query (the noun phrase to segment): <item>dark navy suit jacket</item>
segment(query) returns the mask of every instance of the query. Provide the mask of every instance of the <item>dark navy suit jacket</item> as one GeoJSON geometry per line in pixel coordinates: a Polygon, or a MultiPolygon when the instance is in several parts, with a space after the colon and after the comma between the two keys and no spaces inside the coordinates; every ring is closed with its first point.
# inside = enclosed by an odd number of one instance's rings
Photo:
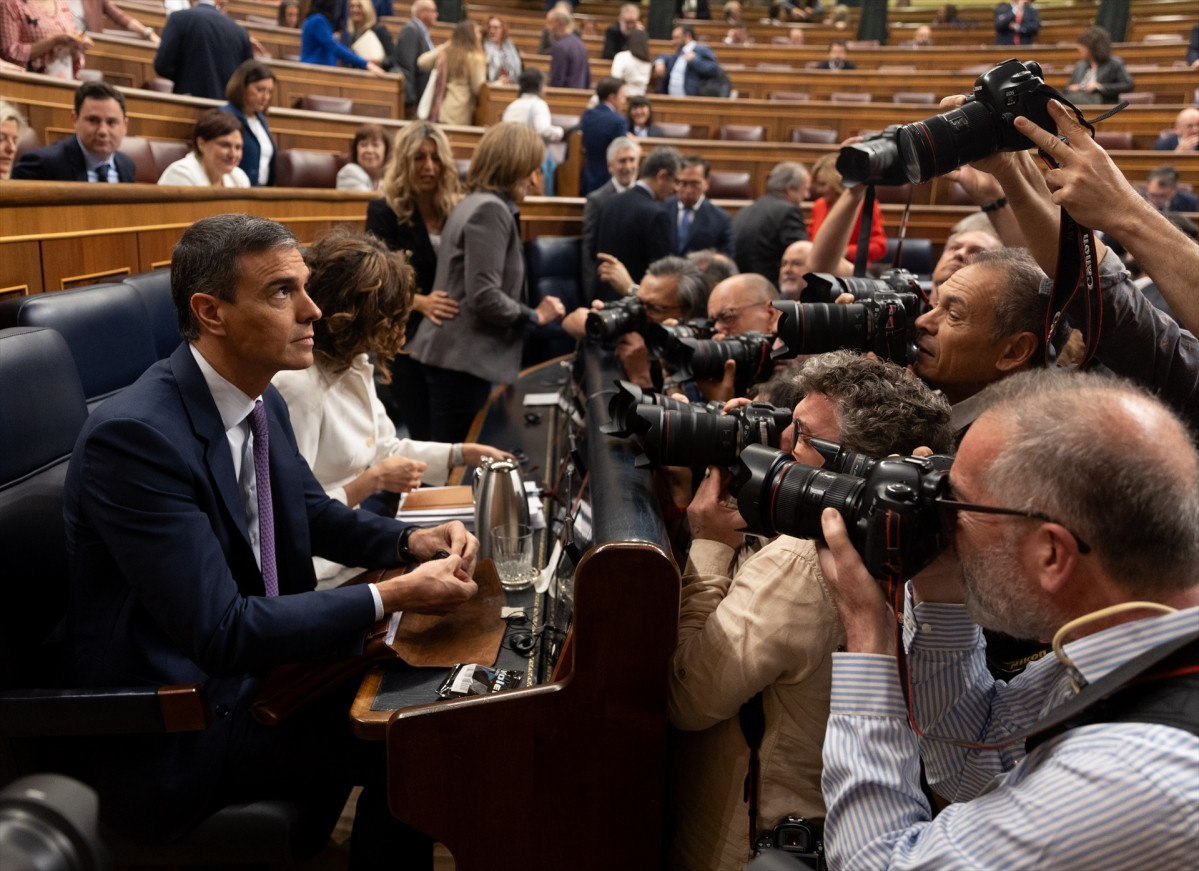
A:
{"type": "MultiPolygon", "coordinates": [[[[11,178],[18,179],[88,182],[87,169],[84,154],[76,136],[72,136],[23,155],[13,167],[11,178]]],[[[117,170],[119,181],[123,183],[134,183],[136,170],[132,159],[118,151],[113,154],[111,161],[117,170]]]]}
{"type": "Polygon", "coordinates": [[[243,27],[209,4],[201,4],[169,15],[161,34],[161,41],[154,60],[154,69],[159,75],[172,80],[174,93],[224,100],[226,82],[238,66],[253,56],[248,34],[243,27]]]}
{"type": "MultiPolygon", "coordinates": [[[[701,44],[696,44],[694,51],[694,56],[687,65],[684,76],[684,91],[687,96],[696,96],[704,82],[716,75],[720,70],[719,64],[711,49],[701,44]]],[[[682,54],[676,53],[665,58],[666,66],[666,72],[659,84],[659,92],[664,94],[668,93],[672,69],[682,54]]]]}
{"type": "Polygon", "coordinates": [[[67,628],[72,676],[76,686],[150,686],[201,683],[216,715],[206,731],[168,735],[96,738],[86,750],[79,774],[99,791],[103,818],[137,838],[164,839],[186,832],[206,811],[220,779],[227,747],[257,690],[257,678],[276,664],[349,654],[361,650],[365,629],[374,623],[374,601],[366,585],[315,592],[311,555],[318,554],[348,565],[395,566],[400,523],[328,499],[298,451],[284,401],[272,386],[263,395],[269,418],[271,487],[280,596],[268,599],[247,533],[247,522],[222,421],[200,370],[185,343],[123,392],[101,404],[87,420],[74,449],[66,478],[64,511],[70,569],[67,628]]]}
{"type": "Polygon", "coordinates": [[[580,181],[580,195],[584,196],[600,187],[612,177],[607,167],[606,150],[612,140],[628,132],[628,120],[605,103],[597,105],[584,111],[580,121],[580,126],[585,154],[585,162],[580,181]]]}
{"type": "MultiPolygon", "coordinates": [[[[250,128],[245,114],[230,103],[226,103],[221,109],[237,117],[242,126],[243,153],[240,166],[249,178],[251,185],[258,186],[273,185],[274,181],[278,148],[276,144],[269,163],[269,178],[259,179],[261,152],[261,145],[250,128]]],[[[259,112],[256,116],[274,144],[265,113],[259,112]]]]}
{"type": "Polygon", "coordinates": [[[676,196],[671,196],[664,204],[671,223],[673,252],[682,254],[709,249],[714,249],[734,258],[735,250],[731,216],[724,210],[716,206],[705,196],[693,218],[689,236],[681,251],[678,244],[678,201],[676,196]]]}
{"type": "Polygon", "coordinates": [[[662,203],[658,202],[647,188],[635,184],[631,189],[609,198],[603,206],[596,231],[593,249],[597,254],[606,253],[614,256],[624,264],[634,282],[639,282],[652,262],[672,253],[671,245],[673,236],[669,217],[662,203]]]}

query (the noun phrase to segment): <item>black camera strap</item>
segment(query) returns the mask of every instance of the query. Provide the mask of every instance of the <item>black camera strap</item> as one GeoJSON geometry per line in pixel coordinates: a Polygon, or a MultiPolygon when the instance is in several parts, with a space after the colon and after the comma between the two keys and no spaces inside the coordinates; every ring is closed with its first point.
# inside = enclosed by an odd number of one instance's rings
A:
{"type": "MultiPolygon", "coordinates": [[[[1076,368],[1085,368],[1097,351],[1102,325],[1102,303],[1098,259],[1095,253],[1094,230],[1080,226],[1062,207],[1059,234],[1058,259],[1055,271],[1053,291],[1046,317],[1043,352],[1045,365],[1050,366],[1050,346],[1066,310],[1081,290],[1085,304],[1086,320],[1084,355],[1076,368]]],[[[1086,119],[1075,105],[1053,88],[1043,86],[1042,91],[1052,96],[1073,111],[1079,122],[1094,136],[1094,124],[1106,119],[1127,107],[1126,101],[1091,120],[1086,119]]],[[[1052,168],[1057,168],[1057,164],[1047,152],[1040,151],[1041,159],[1052,168]]]]}
{"type": "Polygon", "coordinates": [[[739,723],[750,752],[748,769],[743,788],[743,797],[748,809],[748,820],[749,856],[753,857],[756,850],[760,779],[760,762],[759,751],[765,732],[765,718],[763,692],[758,692],[755,696],[741,706],[739,713],[739,723]]]}
{"type": "Polygon", "coordinates": [[[859,228],[853,273],[854,277],[864,277],[866,273],[869,243],[872,227],[874,206],[876,198],[875,186],[871,184],[866,187],[865,197],[860,211],[859,228]]]}
{"type": "MultiPolygon", "coordinates": [[[[1199,714],[1199,631],[1192,631],[1146,651],[1084,687],[1073,697],[1027,727],[1012,732],[993,742],[984,744],[925,733],[916,723],[911,692],[911,677],[901,637],[897,638],[897,664],[910,726],[920,737],[975,749],[999,749],[1024,740],[1028,750],[1068,729],[1094,722],[1118,721],[1160,723],[1199,733],[1195,714],[1199,714]]],[[[902,627],[897,624],[897,636],[902,636],[902,627]]]]}

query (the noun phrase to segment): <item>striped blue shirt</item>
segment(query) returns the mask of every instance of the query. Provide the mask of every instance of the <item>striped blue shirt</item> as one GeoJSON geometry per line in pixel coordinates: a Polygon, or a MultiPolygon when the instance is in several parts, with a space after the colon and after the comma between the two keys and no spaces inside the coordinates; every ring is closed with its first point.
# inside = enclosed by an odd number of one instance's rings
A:
{"type": "MultiPolygon", "coordinates": [[[[1154,723],[1101,723],[1074,729],[1045,742],[1026,756],[1022,742],[1000,750],[968,750],[940,740],[918,739],[909,725],[893,657],[839,652],[834,654],[831,711],[824,747],[823,791],[827,805],[826,846],[831,869],[925,869],[943,871],[987,869],[1050,869],[1054,871],[1108,871],[1194,868],[1199,856],[1199,736],[1154,723]],[[924,757],[929,781],[939,793],[956,801],[933,819],[919,785],[919,755],[924,757]]],[[[1032,723],[1073,693],[1066,668],[1052,653],[1034,662],[1009,684],[993,680],[985,668],[982,633],[958,605],[907,603],[904,632],[912,673],[914,711],[926,734],[989,743],[1032,723]]],[[[1199,628],[1199,607],[1122,624],[1064,645],[1067,654],[1087,679],[1093,682],[1146,649],[1199,628]]]]}

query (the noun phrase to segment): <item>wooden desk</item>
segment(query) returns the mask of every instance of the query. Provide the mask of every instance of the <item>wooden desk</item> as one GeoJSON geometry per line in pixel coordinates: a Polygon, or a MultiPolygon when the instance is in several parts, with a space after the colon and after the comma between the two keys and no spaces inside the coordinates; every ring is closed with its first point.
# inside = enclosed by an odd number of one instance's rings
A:
{"type": "MultiPolygon", "coordinates": [[[[634,468],[635,449],[629,443],[599,434],[616,371],[614,361],[592,350],[584,357],[577,395],[585,400],[586,429],[579,446],[591,481],[587,493],[594,510],[594,541],[573,574],[573,651],[554,680],[524,689],[434,703],[395,711],[385,727],[389,767],[398,774],[389,780],[389,803],[393,814],[437,839],[451,851],[459,871],[521,871],[547,869],[648,871],[659,868],[665,800],[666,680],[677,627],[679,579],[647,471],[634,468]],[[505,828],[500,846],[480,836],[474,814],[463,813],[463,791],[469,790],[471,807],[536,809],[537,825],[505,828]],[[611,837],[594,837],[595,832],[616,833],[611,837]]],[[[546,365],[523,374],[518,384],[493,398],[477,435],[487,441],[493,433],[524,431],[520,395],[544,377],[546,365]]],[[[569,444],[559,444],[546,459],[563,460],[569,444]]],[[[543,410],[543,421],[560,416],[557,407],[543,410]]],[[[532,442],[541,445],[540,428],[533,428],[532,442]]]]}

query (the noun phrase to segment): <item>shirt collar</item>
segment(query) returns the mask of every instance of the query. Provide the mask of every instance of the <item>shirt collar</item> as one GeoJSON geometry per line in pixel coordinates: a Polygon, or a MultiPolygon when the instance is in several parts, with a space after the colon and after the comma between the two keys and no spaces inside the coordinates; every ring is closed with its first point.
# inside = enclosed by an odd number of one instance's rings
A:
{"type": "Polygon", "coordinates": [[[252,411],[258,398],[251,398],[217,372],[193,344],[189,344],[189,349],[199,367],[222,420],[223,425],[226,432],[243,423],[252,411]]]}
{"type": "Polygon", "coordinates": [[[115,170],[116,166],[114,158],[116,151],[107,158],[101,158],[88,151],[83,145],[76,135],[76,140],[84,157],[86,169],[90,172],[95,170],[101,164],[109,164],[115,170]]]}
{"type": "Polygon", "coordinates": [[[679,49],[680,55],[684,55],[692,51],[696,50],[697,46],[697,42],[693,40],[687,43],[679,49]]]}

